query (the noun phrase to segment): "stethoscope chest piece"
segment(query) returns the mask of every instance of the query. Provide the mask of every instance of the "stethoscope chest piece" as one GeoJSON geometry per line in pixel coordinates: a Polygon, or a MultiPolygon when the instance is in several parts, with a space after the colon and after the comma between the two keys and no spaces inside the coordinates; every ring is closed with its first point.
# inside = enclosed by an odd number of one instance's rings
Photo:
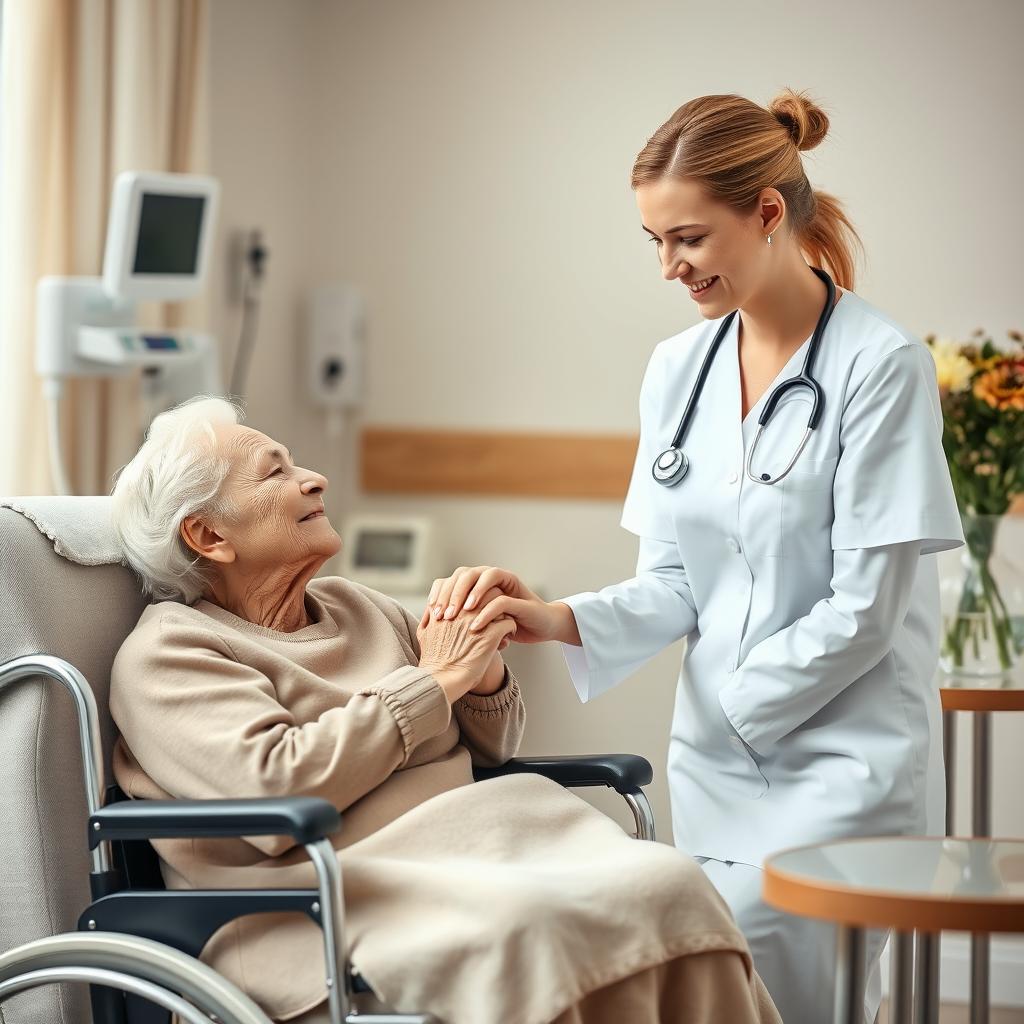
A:
{"type": "Polygon", "coordinates": [[[655,461],[652,471],[655,480],[667,486],[676,485],[686,474],[690,465],[686,456],[678,447],[671,447],[660,454],[655,461]]]}

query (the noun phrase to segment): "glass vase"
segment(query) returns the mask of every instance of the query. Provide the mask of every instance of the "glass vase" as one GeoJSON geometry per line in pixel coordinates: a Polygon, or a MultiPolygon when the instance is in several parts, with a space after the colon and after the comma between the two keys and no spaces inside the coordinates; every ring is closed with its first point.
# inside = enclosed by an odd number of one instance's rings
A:
{"type": "Polygon", "coordinates": [[[1017,516],[965,515],[963,522],[966,545],[958,551],[958,568],[945,573],[942,583],[942,637],[939,666],[947,675],[975,679],[990,679],[1008,674],[1020,663],[1024,642],[1024,568],[1020,562],[1024,549],[1024,518],[1017,516]]]}

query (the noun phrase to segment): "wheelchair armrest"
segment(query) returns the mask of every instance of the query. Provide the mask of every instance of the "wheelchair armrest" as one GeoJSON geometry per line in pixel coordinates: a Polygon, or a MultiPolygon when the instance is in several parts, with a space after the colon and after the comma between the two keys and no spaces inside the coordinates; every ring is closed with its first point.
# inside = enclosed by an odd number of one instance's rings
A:
{"type": "Polygon", "coordinates": [[[337,831],[341,823],[340,812],[329,801],[310,797],[198,800],[127,800],[107,806],[90,816],[88,830],[90,849],[104,841],[161,838],[228,837],[265,835],[288,835],[301,845],[311,844],[337,831]]]}
{"type": "Polygon", "coordinates": [[[630,754],[607,754],[599,755],[557,756],[530,758],[515,758],[496,768],[474,768],[474,776],[477,781],[518,773],[534,773],[542,775],[566,787],[608,786],[620,794],[633,793],[652,782],[653,772],[651,764],[643,756],[630,754]]]}

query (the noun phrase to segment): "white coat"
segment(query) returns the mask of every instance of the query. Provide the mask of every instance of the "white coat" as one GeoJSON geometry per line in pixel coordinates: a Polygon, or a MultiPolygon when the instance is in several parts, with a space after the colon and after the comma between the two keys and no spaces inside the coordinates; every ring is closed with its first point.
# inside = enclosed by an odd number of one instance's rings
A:
{"type": "MultiPolygon", "coordinates": [[[[935,676],[940,628],[936,552],[963,544],[962,529],[941,445],[942,422],[933,360],[925,346],[856,294],[844,290],[825,329],[814,369],[825,395],[823,419],[788,477],[772,486],[752,482],[743,475],[744,460],[770,387],[742,421],[736,315],[719,349],[683,445],[690,471],[674,488],[652,479],[652,461],[669,445],[703,359],[722,320],[705,321],[656,346],[645,375],[640,396],[641,438],[621,525],[641,538],[636,578],[569,599],[584,644],[562,648],[581,701],[588,701],[618,684],[669,643],[687,636],[671,731],[668,771],[676,845],[693,855],[760,866],[768,852],[846,835],[941,833],[944,802],[939,701],[935,676]]],[[[755,471],[783,468],[803,434],[810,409],[809,393],[799,389],[781,402],[758,447],[755,471]]],[[[807,352],[808,338],[771,386],[797,373],[807,352]]]]}

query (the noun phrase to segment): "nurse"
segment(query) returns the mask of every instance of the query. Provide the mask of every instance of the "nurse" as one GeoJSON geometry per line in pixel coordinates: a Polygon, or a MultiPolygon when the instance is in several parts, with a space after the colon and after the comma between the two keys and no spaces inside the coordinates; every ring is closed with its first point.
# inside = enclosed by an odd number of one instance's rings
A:
{"type": "MultiPolygon", "coordinates": [[[[786,89],[766,109],[736,95],[706,95],[684,104],[652,136],[633,164],[631,186],[665,280],[683,285],[703,320],[657,345],[640,388],[640,444],[621,522],[640,538],[636,576],[600,590],[545,603],[510,571],[488,567],[462,568],[434,585],[425,616],[476,610],[478,627],[505,613],[517,620],[516,642],[560,641],[579,697],[586,702],[624,681],[660,650],[684,636],[688,641],[677,690],[668,762],[675,843],[697,859],[728,903],[749,942],[757,968],[787,1024],[815,1024],[832,1019],[834,935],[831,925],[776,912],[761,900],[763,860],[773,850],[857,835],[942,833],[944,796],[936,671],[940,620],[936,553],[964,542],[941,442],[941,416],[933,361],[920,340],[853,291],[853,229],[836,199],[811,187],[799,154],[823,141],[829,119],[807,96],[786,89]],[[787,474],[812,413],[812,393],[804,387],[783,393],[747,466],[762,411],[776,385],[800,372],[819,322],[825,324],[810,373],[821,386],[821,418],[787,474]],[[689,470],[675,482],[656,478],[653,465],[671,444],[708,352],[722,330],[682,442],[689,470]],[[496,586],[502,595],[481,601],[496,586]]],[[[878,961],[885,934],[871,935],[865,1021],[873,1021],[881,997],[878,961]]]]}

